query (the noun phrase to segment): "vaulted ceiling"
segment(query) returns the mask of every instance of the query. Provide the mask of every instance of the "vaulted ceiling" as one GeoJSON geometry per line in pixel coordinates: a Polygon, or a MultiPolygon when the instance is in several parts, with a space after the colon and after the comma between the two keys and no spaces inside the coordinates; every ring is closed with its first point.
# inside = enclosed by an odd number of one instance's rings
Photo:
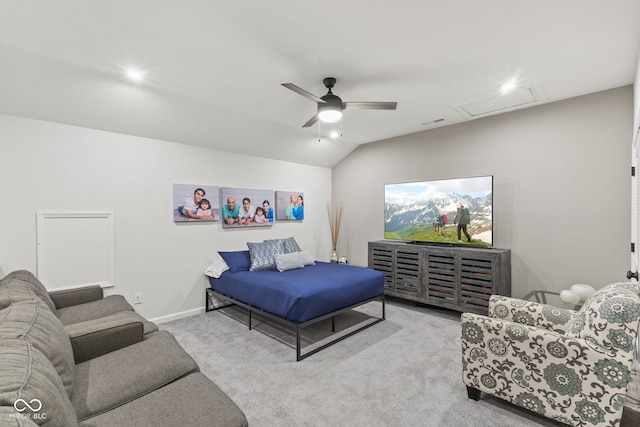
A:
{"type": "Polygon", "coordinates": [[[19,0],[0,0],[0,113],[20,116],[325,167],[333,166],[359,145],[613,88],[633,84],[640,47],[640,1],[567,0],[559,1],[468,0],[446,1],[423,0],[311,1],[289,0],[259,1],[178,0],[19,0]],[[333,92],[346,101],[397,101],[396,111],[347,111],[336,127],[343,135],[335,140],[327,136],[333,125],[323,124],[301,128],[316,112],[317,104],[281,86],[290,82],[318,96],[325,95],[324,76],[338,79],[333,92]],[[141,83],[130,82],[123,74],[131,66],[146,73],[141,83]],[[501,95],[500,86],[513,78],[519,86],[508,95],[501,95]]]}

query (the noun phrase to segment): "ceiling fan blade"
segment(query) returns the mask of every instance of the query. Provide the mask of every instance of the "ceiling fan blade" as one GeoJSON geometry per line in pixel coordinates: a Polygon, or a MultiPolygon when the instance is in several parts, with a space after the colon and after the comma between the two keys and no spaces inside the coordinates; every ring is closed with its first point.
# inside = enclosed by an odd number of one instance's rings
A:
{"type": "Polygon", "coordinates": [[[316,114],[307,122],[301,127],[305,128],[303,127],[309,127],[314,125],[319,119],[319,118],[318,114],[316,114]]]}
{"type": "Polygon", "coordinates": [[[326,103],[325,101],[318,97],[312,94],[292,83],[284,83],[281,85],[317,103],[322,104],[326,103]]]}
{"type": "Polygon", "coordinates": [[[397,102],[346,102],[342,104],[344,110],[395,110],[397,106],[397,102]]]}

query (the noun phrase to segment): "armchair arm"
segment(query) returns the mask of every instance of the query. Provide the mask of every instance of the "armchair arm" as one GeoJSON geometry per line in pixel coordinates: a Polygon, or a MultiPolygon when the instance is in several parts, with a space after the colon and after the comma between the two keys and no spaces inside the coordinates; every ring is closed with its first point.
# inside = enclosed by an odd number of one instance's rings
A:
{"type": "Polygon", "coordinates": [[[102,288],[98,285],[92,285],[79,288],[48,292],[57,309],[86,303],[102,299],[104,296],[102,288]]]}
{"type": "Polygon", "coordinates": [[[567,332],[569,327],[576,315],[576,311],[545,304],[519,299],[497,295],[491,295],[489,303],[489,317],[543,328],[563,333],[567,332]]]}
{"type": "Polygon", "coordinates": [[[76,364],[83,362],[142,341],[144,337],[144,319],[134,312],[129,311],[118,313],[98,319],[78,323],[64,326],[70,338],[76,364]]]}
{"type": "Polygon", "coordinates": [[[463,381],[467,386],[470,397],[479,397],[477,391],[483,391],[542,415],[570,425],[615,425],[620,419],[630,376],[630,361],[618,353],[577,338],[568,337],[558,332],[485,316],[463,313],[461,318],[463,362],[463,381]]]}

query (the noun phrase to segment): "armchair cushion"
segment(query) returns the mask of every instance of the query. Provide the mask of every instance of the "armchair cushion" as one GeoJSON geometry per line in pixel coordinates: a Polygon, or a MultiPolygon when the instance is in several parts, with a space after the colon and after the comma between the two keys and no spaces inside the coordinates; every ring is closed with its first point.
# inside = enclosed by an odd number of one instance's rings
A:
{"type": "Polygon", "coordinates": [[[575,311],[535,302],[497,295],[491,295],[489,303],[489,317],[543,328],[563,333],[567,331],[572,321],[576,315],[575,311]]]}
{"type": "Polygon", "coordinates": [[[567,335],[571,337],[582,338],[591,345],[601,348],[603,352],[628,358],[632,358],[635,351],[635,344],[640,324],[640,291],[636,285],[629,283],[615,283],[606,286],[597,291],[585,301],[569,328],[567,335]]]}

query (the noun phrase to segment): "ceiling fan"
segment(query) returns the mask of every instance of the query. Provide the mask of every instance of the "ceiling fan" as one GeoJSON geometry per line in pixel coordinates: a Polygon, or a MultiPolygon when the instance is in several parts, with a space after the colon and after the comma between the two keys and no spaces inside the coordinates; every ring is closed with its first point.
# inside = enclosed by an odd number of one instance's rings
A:
{"type": "Polygon", "coordinates": [[[319,120],[330,123],[338,121],[342,116],[343,110],[395,110],[397,106],[397,102],[343,102],[341,98],[332,93],[332,89],[336,83],[336,79],[332,77],[323,78],[323,83],[328,90],[327,94],[321,97],[318,97],[312,94],[292,83],[282,83],[283,86],[317,103],[318,105],[318,112],[301,127],[309,127],[315,124],[319,120]]]}

